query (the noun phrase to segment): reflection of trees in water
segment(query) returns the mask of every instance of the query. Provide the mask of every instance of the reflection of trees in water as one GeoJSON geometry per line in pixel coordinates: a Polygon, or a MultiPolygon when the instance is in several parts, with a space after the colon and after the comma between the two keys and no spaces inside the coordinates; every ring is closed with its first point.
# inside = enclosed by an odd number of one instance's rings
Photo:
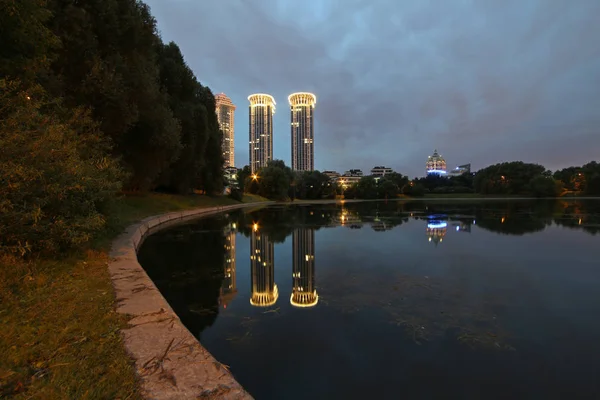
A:
{"type": "Polygon", "coordinates": [[[258,222],[262,230],[268,233],[276,243],[281,243],[290,235],[296,227],[304,227],[318,230],[323,227],[345,226],[351,229],[358,229],[366,225],[379,232],[386,231],[403,224],[414,218],[443,215],[440,219],[460,222],[460,231],[469,231],[474,221],[480,228],[501,234],[520,235],[542,231],[553,223],[559,225],[583,230],[592,234],[600,232],[600,202],[580,200],[570,201],[542,200],[470,201],[463,200],[450,202],[430,201],[401,201],[342,203],[315,206],[303,205],[280,206],[262,209],[248,213],[241,212],[234,214],[242,233],[249,238],[253,223],[258,222]]]}
{"type": "Polygon", "coordinates": [[[494,310],[503,308],[503,304],[511,297],[487,295],[484,301],[474,301],[469,298],[469,291],[461,286],[460,280],[453,283],[439,278],[416,276],[390,272],[390,274],[371,274],[366,270],[345,270],[342,275],[323,277],[319,280],[323,282],[323,298],[325,303],[345,313],[356,313],[364,309],[370,312],[384,312],[389,322],[403,328],[408,336],[418,343],[429,340],[450,336],[463,343],[472,346],[482,346],[500,349],[513,349],[509,344],[509,336],[498,323],[494,310]]]}
{"type": "Polygon", "coordinates": [[[570,202],[562,201],[558,203],[560,205],[554,216],[554,220],[557,225],[573,229],[581,229],[593,235],[600,233],[600,201],[592,201],[570,202]]]}
{"type": "Polygon", "coordinates": [[[224,218],[210,218],[158,232],[148,237],[143,244],[138,255],[140,263],[187,328],[195,335],[199,335],[202,330],[214,323],[218,314],[220,293],[224,276],[224,262],[226,258],[226,242],[224,229],[226,221],[224,218]]]}
{"type": "Polygon", "coordinates": [[[600,202],[585,200],[567,201],[549,200],[527,201],[510,200],[501,202],[491,201],[456,202],[452,203],[424,202],[409,202],[404,205],[405,212],[415,216],[424,215],[446,214],[449,220],[459,220],[468,228],[474,219],[477,225],[483,229],[502,234],[511,235],[520,235],[542,231],[553,223],[559,225],[583,230],[592,234],[600,232],[600,202]]]}

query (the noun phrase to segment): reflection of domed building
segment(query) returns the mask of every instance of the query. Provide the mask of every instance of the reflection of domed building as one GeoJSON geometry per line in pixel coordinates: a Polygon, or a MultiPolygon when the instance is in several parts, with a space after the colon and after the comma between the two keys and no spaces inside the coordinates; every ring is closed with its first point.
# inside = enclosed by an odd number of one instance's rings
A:
{"type": "Polygon", "coordinates": [[[439,220],[429,220],[427,226],[426,232],[428,237],[429,242],[433,241],[436,245],[443,241],[443,237],[446,235],[447,229],[447,222],[439,220]]]}
{"type": "Polygon", "coordinates": [[[274,244],[269,239],[268,235],[259,233],[257,224],[255,224],[252,231],[251,240],[251,253],[250,258],[251,262],[251,298],[250,303],[255,306],[264,307],[271,306],[277,301],[278,295],[278,288],[274,281],[274,244]]]}
{"type": "Polygon", "coordinates": [[[426,165],[426,170],[427,174],[446,175],[446,162],[436,149],[433,154],[434,155],[429,156],[426,165]]]}
{"type": "Polygon", "coordinates": [[[315,236],[314,229],[298,229],[293,232],[293,280],[292,293],[290,301],[293,306],[300,307],[311,307],[316,305],[318,301],[318,296],[315,286],[315,236]]]}
{"type": "Polygon", "coordinates": [[[236,282],[236,265],[235,244],[236,240],[235,223],[233,226],[226,228],[225,235],[225,249],[224,272],[224,277],[220,292],[219,303],[223,305],[224,309],[231,302],[237,293],[236,282]]]}

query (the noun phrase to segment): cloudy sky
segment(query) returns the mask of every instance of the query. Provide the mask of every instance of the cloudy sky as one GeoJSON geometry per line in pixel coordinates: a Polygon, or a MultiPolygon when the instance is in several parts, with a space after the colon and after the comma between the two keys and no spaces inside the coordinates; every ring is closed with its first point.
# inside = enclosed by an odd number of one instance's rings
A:
{"type": "Polygon", "coordinates": [[[277,105],[274,134],[274,158],[291,161],[288,94],[297,91],[310,91],[317,95],[315,134],[315,167],[320,170],[360,168],[367,171],[375,165],[385,165],[410,176],[423,176],[426,158],[437,148],[451,166],[471,162],[476,170],[495,162],[518,160],[541,163],[550,170],[600,159],[600,0],[166,0],[148,0],[164,41],[176,41],[199,80],[217,93],[225,92],[237,106],[235,124],[236,167],[248,163],[248,95],[258,92],[274,95],[277,105]]]}

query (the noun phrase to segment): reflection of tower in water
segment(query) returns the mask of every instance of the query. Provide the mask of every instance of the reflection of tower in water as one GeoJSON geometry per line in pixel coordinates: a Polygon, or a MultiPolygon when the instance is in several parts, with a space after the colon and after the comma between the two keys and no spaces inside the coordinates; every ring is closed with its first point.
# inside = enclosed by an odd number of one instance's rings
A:
{"type": "Polygon", "coordinates": [[[224,278],[221,286],[219,303],[223,305],[224,309],[231,302],[237,293],[236,282],[236,253],[235,249],[236,241],[235,223],[225,230],[225,243],[224,272],[224,278]]]}
{"type": "Polygon", "coordinates": [[[427,226],[426,232],[428,237],[428,241],[431,242],[433,241],[436,245],[443,241],[443,237],[446,235],[447,229],[447,222],[438,220],[429,220],[427,226]]]}
{"type": "Polygon", "coordinates": [[[299,228],[293,232],[293,284],[292,293],[290,301],[293,306],[300,307],[311,307],[316,305],[318,301],[318,296],[315,286],[315,233],[314,229],[299,228]]]}
{"type": "Polygon", "coordinates": [[[268,234],[262,234],[258,232],[258,225],[254,224],[251,237],[251,253],[250,257],[251,269],[251,288],[252,292],[250,302],[253,306],[265,307],[273,305],[277,301],[278,295],[278,288],[274,281],[274,244],[269,239],[268,234]]]}

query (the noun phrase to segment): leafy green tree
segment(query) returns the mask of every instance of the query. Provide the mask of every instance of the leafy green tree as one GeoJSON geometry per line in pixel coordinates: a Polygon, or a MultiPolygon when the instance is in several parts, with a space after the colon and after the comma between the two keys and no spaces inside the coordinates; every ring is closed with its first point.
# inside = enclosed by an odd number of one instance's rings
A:
{"type": "Polygon", "coordinates": [[[295,182],[296,188],[295,192],[297,197],[303,199],[310,199],[335,198],[335,186],[328,176],[318,171],[304,171],[297,174],[297,177],[295,182]]]}
{"type": "Polygon", "coordinates": [[[519,161],[517,162],[507,162],[493,165],[478,171],[474,179],[474,185],[476,192],[484,194],[507,194],[512,195],[529,194],[531,188],[530,183],[532,179],[541,176],[547,176],[546,170],[542,165],[526,163],[519,161]]]}
{"type": "Polygon", "coordinates": [[[600,164],[594,161],[593,161],[582,166],[582,169],[585,180],[584,185],[584,193],[588,195],[600,195],[600,164]]]}
{"type": "Polygon", "coordinates": [[[543,176],[542,175],[532,178],[529,184],[531,193],[536,197],[554,197],[559,194],[558,191],[559,187],[556,181],[551,177],[543,176]]]}
{"type": "Polygon", "coordinates": [[[238,186],[242,192],[245,192],[246,186],[245,187],[246,182],[246,179],[251,176],[251,171],[250,167],[247,165],[240,170],[239,170],[237,174],[238,186]]]}
{"type": "Polygon", "coordinates": [[[215,192],[222,186],[221,167],[214,178],[211,174],[216,171],[205,172],[204,170],[222,166],[223,161],[221,152],[214,149],[214,142],[220,133],[209,131],[216,128],[211,118],[214,113],[214,98],[212,102],[206,88],[199,83],[191,70],[186,64],[179,48],[174,42],[164,45],[159,43],[159,52],[160,80],[168,95],[169,105],[175,117],[179,121],[181,128],[181,143],[183,147],[178,159],[163,172],[160,182],[169,190],[183,194],[191,192],[193,189],[202,187],[206,189],[207,182],[201,178],[213,180],[208,183],[210,191],[215,192]]]}
{"type": "MultiPolygon", "coordinates": [[[[280,160],[273,160],[268,163],[267,166],[259,170],[257,174],[258,194],[263,197],[274,200],[284,200],[288,198],[288,194],[291,182],[293,178],[293,173],[290,168],[286,166],[284,162],[280,160]]],[[[253,182],[254,178],[251,178],[251,182],[253,182]]]]}
{"type": "Polygon", "coordinates": [[[203,162],[200,184],[200,188],[209,194],[217,194],[222,192],[224,185],[224,178],[223,174],[224,160],[222,153],[222,133],[219,127],[216,112],[216,102],[213,94],[208,87],[204,87],[201,93],[201,99],[207,111],[207,124],[208,138],[205,151],[203,156],[204,164],[203,162]]]}
{"type": "Polygon", "coordinates": [[[101,130],[113,140],[115,154],[121,157],[125,166],[132,173],[126,187],[135,190],[147,190],[156,186],[158,178],[178,157],[181,150],[179,123],[173,116],[168,103],[168,96],[160,87],[157,49],[160,43],[155,21],[146,5],[136,0],[92,0],[77,2],[69,0],[52,0],[49,4],[53,16],[48,25],[63,44],[52,65],[52,72],[48,77],[47,88],[53,95],[63,97],[67,107],[85,106],[90,108],[94,119],[100,122],[101,130]]]}
{"type": "Polygon", "coordinates": [[[120,182],[123,177],[117,162],[107,155],[110,147],[99,133],[95,123],[83,109],[55,111],[57,107],[47,100],[44,91],[39,87],[29,87],[25,92],[17,82],[11,82],[1,79],[0,84],[0,177],[0,248],[5,251],[61,251],[85,243],[104,226],[106,221],[103,214],[121,187],[120,182]]]}
{"type": "Polygon", "coordinates": [[[59,45],[59,40],[46,25],[51,15],[44,1],[38,0],[0,0],[0,37],[2,41],[0,48],[0,78],[13,79],[19,79],[25,85],[34,83],[39,81],[39,76],[45,74],[53,53],[59,45]]]}
{"type": "Polygon", "coordinates": [[[358,181],[356,188],[356,196],[361,199],[376,199],[378,194],[377,189],[377,183],[374,177],[368,176],[364,176],[358,181]]]}

